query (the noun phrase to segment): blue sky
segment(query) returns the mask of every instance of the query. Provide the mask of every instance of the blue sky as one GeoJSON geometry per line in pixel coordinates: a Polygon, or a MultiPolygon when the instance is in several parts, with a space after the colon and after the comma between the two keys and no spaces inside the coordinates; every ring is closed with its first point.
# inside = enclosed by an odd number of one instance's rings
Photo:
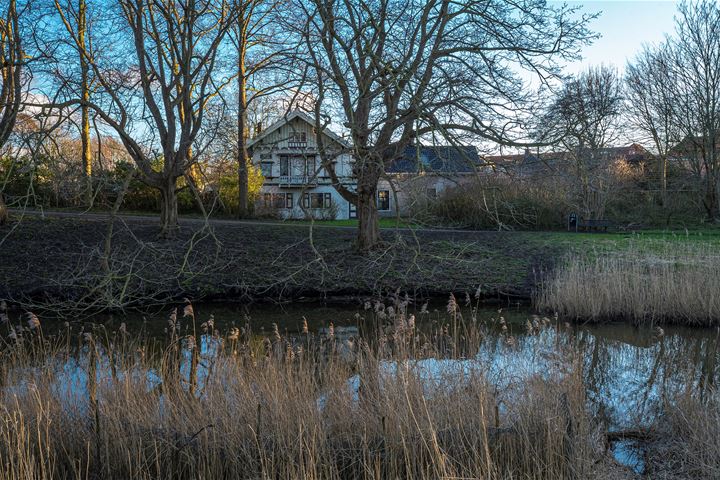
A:
{"type": "Polygon", "coordinates": [[[566,3],[572,6],[582,6],[584,12],[602,12],[601,16],[591,24],[591,29],[603,35],[593,45],[583,50],[584,60],[567,66],[567,73],[574,73],[584,69],[588,66],[602,63],[614,65],[621,69],[641,48],[644,43],[657,43],[663,40],[665,35],[674,32],[674,17],[678,2],[673,0],[603,0],[569,1],[565,2],[550,0],[550,3],[566,3]]]}

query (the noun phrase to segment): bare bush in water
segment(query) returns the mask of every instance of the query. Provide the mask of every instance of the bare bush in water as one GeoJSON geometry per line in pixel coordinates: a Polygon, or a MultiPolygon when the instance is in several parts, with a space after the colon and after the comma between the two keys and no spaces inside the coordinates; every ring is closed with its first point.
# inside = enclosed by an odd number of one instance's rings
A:
{"type": "Polygon", "coordinates": [[[252,334],[249,325],[231,328],[223,338],[208,321],[196,327],[194,313],[171,314],[165,341],[131,340],[123,324],[117,332],[68,330],[57,336],[44,336],[40,326],[3,336],[0,417],[0,477],[5,479],[96,478],[283,478],[324,479],[437,478],[532,479],[599,478],[603,456],[598,430],[587,414],[579,363],[571,350],[561,351],[564,367],[513,381],[501,389],[490,381],[484,364],[473,359],[486,333],[483,322],[461,322],[456,311],[450,320],[421,333],[413,318],[396,306],[368,311],[381,324],[373,341],[346,337],[339,326],[320,335],[303,328],[301,333],[291,337],[274,328],[265,338],[252,334]]]}
{"type": "Polygon", "coordinates": [[[633,246],[622,252],[583,254],[574,255],[569,258],[544,280],[536,298],[538,308],[558,312],[562,317],[596,321],[620,319],[641,323],[658,321],[692,325],[720,325],[720,263],[720,250],[710,245],[697,245],[670,241],[666,242],[647,242],[643,247],[633,246]]]}

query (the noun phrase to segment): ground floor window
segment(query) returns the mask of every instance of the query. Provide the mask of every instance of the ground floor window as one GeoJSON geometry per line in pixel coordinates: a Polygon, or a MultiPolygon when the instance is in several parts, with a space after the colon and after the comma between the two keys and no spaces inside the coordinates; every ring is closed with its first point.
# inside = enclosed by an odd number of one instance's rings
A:
{"type": "Polygon", "coordinates": [[[330,193],[305,193],[303,197],[303,207],[306,208],[321,209],[330,208],[332,205],[332,197],[330,193]]]}
{"type": "Polygon", "coordinates": [[[388,190],[379,190],[377,193],[377,206],[378,210],[385,211],[390,210],[390,195],[388,190]]]}
{"type": "Polygon", "coordinates": [[[293,208],[293,193],[264,193],[263,198],[264,207],[269,208],[273,208],[280,209],[284,208],[291,209],[293,208]]]}

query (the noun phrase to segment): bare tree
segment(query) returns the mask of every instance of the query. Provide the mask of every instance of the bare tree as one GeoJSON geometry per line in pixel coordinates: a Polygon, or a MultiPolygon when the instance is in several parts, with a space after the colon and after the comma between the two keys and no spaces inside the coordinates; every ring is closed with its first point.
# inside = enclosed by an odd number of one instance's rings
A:
{"type": "Polygon", "coordinates": [[[91,149],[90,116],[90,90],[91,86],[89,58],[89,50],[90,34],[88,24],[88,9],[87,0],[55,0],[54,5],[71,40],[73,50],[75,50],[80,71],[79,97],[81,101],[80,135],[82,144],[81,159],[85,184],[85,192],[84,196],[85,204],[88,208],[92,207],[94,195],[93,190],[93,157],[91,149]]]}
{"type": "MultiPolygon", "coordinates": [[[[0,20],[0,79],[2,83],[0,87],[0,149],[6,143],[14,128],[18,114],[22,108],[23,84],[23,64],[24,58],[17,6],[16,0],[9,0],[6,10],[0,20]]],[[[0,224],[6,223],[8,215],[1,190],[0,193],[0,224]]]]}
{"type": "MultiPolygon", "coordinates": [[[[64,105],[78,103],[90,106],[106,125],[114,129],[137,166],[143,181],[161,192],[161,237],[173,237],[178,225],[177,196],[178,178],[186,176],[195,161],[193,146],[202,128],[208,106],[223,88],[233,80],[234,74],[218,75],[218,62],[226,36],[237,20],[236,9],[227,0],[119,0],[116,18],[107,10],[108,25],[106,32],[115,40],[114,51],[96,52],[91,44],[80,50],[98,86],[92,99],[69,99],[64,105]]],[[[76,44],[80,44],[79,31],[68,29],[76,44]]]]}
{"type": "MultiPolygon", "coordinates": [[[[250,162],[247,146],[251,128],[248,115],[253,103],[282,89],[289,87],[287,77],[276,78],[266,74],[273,70],[280,70],[279,59],[286,49],[282,41],[283,34],[278,31],[277,8],[281,4],[280,0],[234,0],[238,12],[236,24],[231,32],[230,37],[237,54],[237,87],[238,91],[237,130],[238,217],[243,218],[249,215],[249,168],[250,162]]],[[[261,123],[255,126],[262,128],[261,123]]]]}
{"type": "Polygon", "coordinates": [[[602,218],[608,192],[608,170],[612,159],[608,156],[606,150],[618,137],[623,102],[622,84],[616,70],[606,66],[592,68],[567,80],[546,113],[540,118],[539,139],[560,138],[559,144],[565,151],[579,189],[579,206],[586,219],[602,218]]]}
{"type": "Polygon", "coordinates": [[[627,114],[630,123],[642,140],[649,140],[654,147],[658,163],[657,170],[661,204],[667,207],[667,184],[668,156],[672,147],[679,140],[674,118],[676,114],[675,98],[672,92],[672,82],[670,74],[670,60],[665,47],[652,47],[646,46],[627,67],[625,77],[627,114]]]}
{"type": "MultiPolygon", "coordinates": [[[[340,183],[334,172],[332,157],[338,153],[323,154],[323,163],[341,196],[357,205],[359,220],[357,246],[362,250],[373,248],[380,240],[376,195],[378,181],[388,166],[402,155],[405,147],[415,140],[439,138],[450,144],[488,140],[510,145],[519,145],[518,136],[530,98],[517,70],[529,71],[543,82],[558,73],[555,60],[573,58],[580,46],[594,38],[587,28],[591,16],[582,16],[567,6],[554,7],[541,0],[515,0],[504,2],[473,0],[458,2],[451,0],[408,1],[392,0],[295,0],[294,4],[302,19],[292,18],[293,24],[304,26],[299,32],[306,54],[301,60],[307,68],[298,70],[308,75],[316,92],[316,129],[319,133],[327,122],[321,111],[336,110],[351,139],[357,179],[357,191],[351,191],[340,183]]],[[[322,139],[318,134],[318,143],[322,153],[322,139]]]]}
{"type": "Polygon", "coordinates": [[[684,138],[673,150],[673,155],[690,161],[703,188],[702,200],[708,219],[715,221],[720,220],[720,6],[714,1],[702,0],[697,2],[681,2],[676,19],[676,31],[674,36],[668,38],[663,48],[663,54],[667,60],[670,94],[675,104],[672,122],[684,138]]]}

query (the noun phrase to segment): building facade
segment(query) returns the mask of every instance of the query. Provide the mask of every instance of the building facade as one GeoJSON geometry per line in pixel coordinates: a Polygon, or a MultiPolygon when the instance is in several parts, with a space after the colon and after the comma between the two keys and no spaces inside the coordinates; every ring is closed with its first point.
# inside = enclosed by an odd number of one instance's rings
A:
{"type": "MultiPolygon", "coordinates": [[[[261,169],[264,180],[256,211],[286,219],[296,219],[312,218],[326,220],[356,218],[355,206],[343,198],[332,184],[331,179],[321,162],[313,119],[302,111],[294,111],[266,129],[247,144],[254,165],[261,169]]],[[[323,133],[323,146],[328,154],[332,155],[336,174],[340,183],[352,191],[357,187],[352,172],[352,156],[348,153],[331,154],[331,152],[348,152],[349,146],[341,137],[326,129],[323,133]]]]}

